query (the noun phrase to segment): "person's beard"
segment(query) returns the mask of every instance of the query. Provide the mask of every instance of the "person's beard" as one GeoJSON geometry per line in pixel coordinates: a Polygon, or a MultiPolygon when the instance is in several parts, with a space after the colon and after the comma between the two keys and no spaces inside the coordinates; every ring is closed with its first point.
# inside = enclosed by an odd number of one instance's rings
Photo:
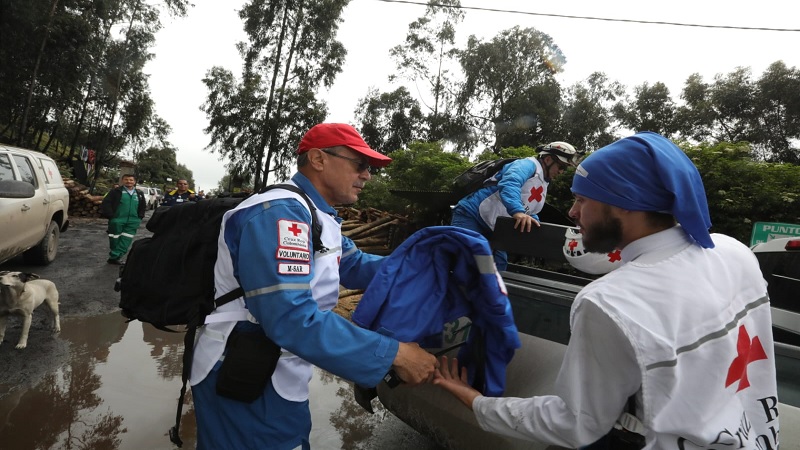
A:
{"type": "Polygon", "coordinates": [[[622,239],[622,225],[619,219],[606,214],[604,220],[594,224],[581,230],[584,249],[589,252],[598,253],[609,253],[617,249],[622,239]]]}

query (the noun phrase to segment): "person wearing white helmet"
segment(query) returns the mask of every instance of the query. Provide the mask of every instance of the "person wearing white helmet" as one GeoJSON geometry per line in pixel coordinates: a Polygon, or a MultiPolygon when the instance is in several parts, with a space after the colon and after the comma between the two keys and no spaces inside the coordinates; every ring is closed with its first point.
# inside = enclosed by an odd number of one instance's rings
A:
{"type": "Polygon", "coordinates": [[[780,434],[775,361],[770,305],[765,282],[756,259],[747,246],[728,236],[708,233],[711,224],[703,182],[696,167],[678,146],[657,133],[641,132],[597,150],[578,166],[571,187],[576,200],[569,214],[579,225],[585,250],[602,254],[619,248],[623,265],[584,287],[575,298],[570,315],[571,336],[551,395],[522,398],[483,397],[464,382],[467,373],[459,373],[457,361],[442,359],[434,383],[451,392],[475,413],[476,420],[484,430],[571,448],[593,449],[778,449],[780,434]]]}
{"type": "MultiPolygon", "coordinates": [[[[486,186],[462,198],[453,209],[451,225],[469,229],[480,233],[490,240],[498,217],[513,217],[515,221],[514,228],[522,232],[530,232],[533,226],[539,226],[538,213],[544,208],[547,192],[547,188],[552,179],[563,173],[569,166],[576,167],[581,154],[570,144],[558,141],[539,147],[537,156],[517,160],[506,165],[494,176],[486,186]]],[[[506,270],[508,262],[506,251],[495,250],[493,257],[498,270],[506,270]]]]}

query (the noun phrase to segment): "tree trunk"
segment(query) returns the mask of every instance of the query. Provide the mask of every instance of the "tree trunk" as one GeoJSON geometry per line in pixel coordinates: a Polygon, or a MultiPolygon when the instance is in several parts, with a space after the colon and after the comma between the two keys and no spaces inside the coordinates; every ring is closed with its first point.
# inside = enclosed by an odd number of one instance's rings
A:
{"type": "MultiPolygon", "coordinates": [[[[103,133],[99,147],[96,151],[96,166],[89,190],[93,194],[100,171],[102,158],[107,151],[109,136],[112,134],[114,121],[117,113],[120,100],[120,93],[124,71],[124,59],[119,65],[117,84],[114,93],[114,99],[109,118],[108,124],[103,133]]],[[[137,14],[141,5],[141,1],[137,1],[135,8],[132,11],[126,36],[125,44],[128,44],[131,30],[136,19],[137,14]]]]}
{"type": "Polygon", "coordinates": [[[303,2],[301,1],[298,6],[296,25],[293,27],[294,31],[292,35],[292,39],[289,50],[289,54],[285,62],[285,67],[277,107],[275,108],[274,121],[275,126],[271,127],[271,134],[269,140],[269,149],[264,167],[265,181],[266,182],[269,172],[271,161],[277,151],[278,143],[277,135],[278,131],[279,118],[283,108],[283,103],[287,85],[289,80],[291,64],[294,57],[298,33],[299,33],[301,19],[303,15],[303,2]]]}
{"type": "Polygon", "coordinates": [[[17,140],[18,145],[22,147],[26,147],[25,137],[27,134],[27,123],[37,78],[39,69],[49,35],[50,30],[57,6],[59,0],[53,0],[53,1],[46,28],[42,38],[42,42],[38,53],[33,71],[26,101],[23,112],[18,139],[17,140]]]}
{"type": "Polygon", "coordinates": [[[255,174],[254,189],[257,191],[266,184],[269,163],[271,156],[270,152],[264,162],[264,178],[262,183],[261,176],[261,168],[264,157],[264,150],[267,146],[271,135],[271,129],[278,125],[271,121],[272,112],[272,107],[274,100],[275,92],[275,88],[280,67],[285,32],[288,20],[289,10],[289,6],[284,6],[284,15],[281,25],[281,29],[276,49],[276,56],[274,59],[274,65],[269,95],[264,115],[265,121],[263,129],[261,142],[258,149],[255,174]]]}

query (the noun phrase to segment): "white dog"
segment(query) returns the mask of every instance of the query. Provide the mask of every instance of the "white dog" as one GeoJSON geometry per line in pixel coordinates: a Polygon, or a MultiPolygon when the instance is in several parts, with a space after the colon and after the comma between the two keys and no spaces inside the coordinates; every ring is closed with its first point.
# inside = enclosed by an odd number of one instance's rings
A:
{"type": "Polygon", "coordinates": [[[21,349],[26,347],[34,309],[45,301],[54,315],[54,333],[60,332],[60,321],[58,307],[59,295],[55,284],[48,280],[39,279],[37,274],[12,271],[0,271],[0,344],[2,344],[6,328],[8,315],[13,314],[23,315],[23,324],[22,333],[16,348],[21,349]]]}

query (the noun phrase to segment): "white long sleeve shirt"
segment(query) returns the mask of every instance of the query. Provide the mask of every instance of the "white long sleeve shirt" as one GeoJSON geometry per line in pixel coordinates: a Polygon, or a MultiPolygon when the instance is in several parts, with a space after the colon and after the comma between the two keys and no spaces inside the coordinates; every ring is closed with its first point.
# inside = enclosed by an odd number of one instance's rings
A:
{"type": "Polygon", "coordinates": [[[646,449],[778,448],[777,394],[770,312],[766,286],[754,256],[747,247],[724,235],[712,235],[716,248],[704,249],[694,243],[679,226],[632,242],[621,252],[625,265],[584,287],[573,304],[571,324],[572,334],[556,383],[555,394],[524,399],[477,397],[472,405],[482,429],[520,438],[534,439],[570,448],[590,444],[608,432],[625,407],[628,397],[636,392],[637,416],[645,425],[646,449]]]}

